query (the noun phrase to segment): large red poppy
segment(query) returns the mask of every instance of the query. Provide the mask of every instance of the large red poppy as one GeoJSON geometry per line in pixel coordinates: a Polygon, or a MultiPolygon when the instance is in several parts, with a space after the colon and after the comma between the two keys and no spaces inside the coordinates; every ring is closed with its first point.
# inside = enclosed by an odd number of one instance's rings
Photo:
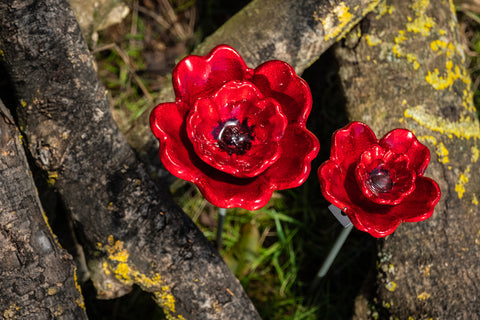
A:
{"type": "Polygon", "coordinates": [[[391,131],[379,140],[368,126],[359,122],[354,122],[335,132],[332,140],[331,153],[330,159],[321,165],[318,170],[318,174],[322,188],[322,192],[326,199],[339,208],[349,217],[355,227],[376,237],[383,237],[393,233],[401,222],[416,222],[424,220],[430,217],[441,196],[440,190],[436,182],[429,178],[423,176],[430,159],[429,149],[418,141],[412,132],[405,129],[396,129],[391,131]]]}
{"type": "Polygon", "coordinates": [[[176,96],[176,102],[159,104],[152,112],[150,119],[151,130],[160,141],[160,157],[166,169],[176,176],[196,184],[206,199],[216,206],[225,208],[240,207],[251,210],[259,209],[267,203],[274,191],[300,186],[309,175],[312,160],[320,150],[317,138],[304,127],[311,109],[312,99],[308,85],[296,75],[292,67],[283,61],[268,61],[254,69],[249,69],[238,53],[230,46],[222,45],[217,47],[206,56],[188,56],[178,63],[173,72],[173,84],[176,96]]]}

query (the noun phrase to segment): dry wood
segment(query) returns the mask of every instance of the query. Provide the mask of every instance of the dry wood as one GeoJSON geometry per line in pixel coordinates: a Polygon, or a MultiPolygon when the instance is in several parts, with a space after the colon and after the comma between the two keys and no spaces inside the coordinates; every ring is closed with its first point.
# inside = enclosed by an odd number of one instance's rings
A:
{"type": "Polygon", "coordinates": [[[76,273],[72,258],[65,250],[61,249],[50,229],[38,197],[22,144],[18,130],[9,112],[0,99],[0,258],[0,313],[6,319],[63,319],[67,320],[86,319],[85,308],[79,286],[76,282],[76,273]]]}

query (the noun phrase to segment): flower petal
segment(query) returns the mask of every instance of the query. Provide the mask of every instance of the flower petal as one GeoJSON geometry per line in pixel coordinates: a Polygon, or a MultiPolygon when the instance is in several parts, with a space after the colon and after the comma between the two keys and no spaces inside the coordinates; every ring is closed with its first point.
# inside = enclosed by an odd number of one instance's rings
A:
{"type": "Polygon", "coordinates": [[[320,166],[317,172],[321,186],[321,190],[326,200],[333,204],[339,208],[344,212],[347,207],[351,206],[351,201],[344,187],[345,179],[345,173],[335,162],[331,160],[327,160],[320,166]]]}
{"type": "Polygon", "coordinates": [[[239,207],[249,210],[257,210],[267,204],[271,197],[275,188],[271,183],[262,176],[251,178],[236,178],[221,172],[217,170],[217,172],[210,171],[200,177],[195,182],[202,194],[209,202],[218,207],[226,208],[239,207]]]}
{"type": "Polygon", "coordinates": [[[395,205],[401,202],[406,197],[413,192],[416,175],[414,171],[408,167],[408,158],[403,154],[398,154],[391,151],[383,149],[380,145],[373,145],[371,148],[362,153],[358,163],[355,168],[355,176],[359,187],[366,198],[378,204],[395,205]]]}
{"type": "Polygon", "coordinates": [[[385,237],[389,235],[394,232],[401,222],[402,221],[390,215],[381,212],[373,213],[364,211],[362,207],[356,207],[352,210],[354,213],[355,220],[351,218],[351,215],[349,215],[352,221],[357,221],[354,224],[356,228],[362,231],[367,232],[373,236],[377,238],[385,237]]]}
{"type": "Polygon", "coordinates": [[[225,45],[221,45],[214,48],[207,56],[202,56],[190,55],[180,61],[174,69],[172,79],[177,101],[181,101],[185,102],[186,106],[192,106],[197,99],[210,97],[226,82],[234,80],[244,80],[252,70],[248,68],[239,54],[231,47],[225,45]]]}
{"type": "Polygon", "coordinates": [[[396,153],[405,154],[409,159],[409,164],[410,168],[420,175],[422,176],[429,163],[430,159],[430,154],[429,150],[426,146],[419,142],[413,133],[406,129],[394,129],[385,135],[379,142],[382,146],[391,150],[396,153]]]}
{"type": "Polygon", "coordinates": [[[311,162],[318,154],[320,147],[319,142],[315,135],[302,126],[291,125],[286,128],[284,136],[280,142],[281,154],[279,160],[266,170],[264,174],[270,179],[272,184],[276,185],[278,190],[293,188],[301,185],[307,179],[311,169],[311,162]]]}
{"type": "Polygon", "coordinates": [[[404,222],[415,222],[422,221],[428,218],[432,215],[435,206],[439,201],[441,196],[441,192],[437,183],[428,177],[418,176],[416,180],[415,188],[414,192],[407,197],[398,205],[391,208],[389,214],[404,222]]]}
{"type": "Polygon", "coordinates": [[[282,112],[287,116],[289,123],[296,122],[304,124],[311,110],[312,102],[311,92],[307,84],[304,80],[297,76],[293,68],[283,61],[274,60],[266,62],[259,66],[254,70],[254,74],[252,81],[262,92],[265,95],[273,98],[281,104],[282,108],[282,112]]]}
{"type": "Polygon", "coordinates": [[[377,143],[377,138],[371,129],[366,125],[360,122],[353,122],[345,127],[336,131],[333,136],[331,148],[331,159],[347,170],[350,166],[358,161],[361,154],[373,145],[377,143]]]}
{"type": "Polygon", "coordinates": [[[263,99],[263,95],[249,82],[231,81],[224,85],[215,95],[212,99],[198,99],[193,109],[187,117],[187,132],[196,153],[203,161],[221,171],[242,178],[256,176],[263,172],[279,158],[280,154],[279,141],[283,136],[287,123],[287,118],[281,113],[279,104],[271,98],[263,99]],[[245,130],[240,134],[238,130],[245,130]]]}
{"type": "Polygon", "coordinates": [[[349,218],[354,226],[359,230],[370,233],[373,237],[383,237],[391,233],[396,229],[400,222],[396,217],[390,216],[386,213],[390,206],[381,205],[370,201],[363,195],[356,182],[353,174],[354,168],[353,166],[346,172],[332,160],[328,160],[321,165],[318,170],[318,175],[321,186],[322,193],[327,200],[342,210],[349,218]]]}
{"type": "Polygon", "coordinates": [[[150,116],[150,125],[153,132],[160,142],[159,150],[160,158],[166,169],[174,175],[182,179],[193,181],[199,172],[198,165],[199,160],[195,159],[193,148],[187,137],[185,127],[185,108],[179,108],[177,104],[173,103],[163,103],[154,108],[150,116]]]}

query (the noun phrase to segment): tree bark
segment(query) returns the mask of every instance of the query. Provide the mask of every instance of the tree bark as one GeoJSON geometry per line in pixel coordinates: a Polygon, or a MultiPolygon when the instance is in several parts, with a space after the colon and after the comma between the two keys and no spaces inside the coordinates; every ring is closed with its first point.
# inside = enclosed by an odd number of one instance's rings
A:
{"type": "Polygon", "coordinates": [[[0,22],[1,56],[17,98],[16,117],[25,138],[26,146],[37,167],[44,171],[60,194],[75,223],[76,229],[89,258],[89,267],[100,296],[107,298],[125,293],[134,284],[151,293],[170,319],[260,319],[257,312],[238,281],[229,270],[220,256],[194,224],[173,202],[170,196],[154,182],[134,153],[112,119],[104,87],[98,82],[93,61],[82,38],[79,28],[66,1],[56,0],[25,1],[12,0],[0,2],[0,22]]]}
{"type": "Polygon", "coordinates": [[[381,3],[336,49],[350,119],[362,121],[370,125],[379,137],[398,126],[412,130],[431,151],[431,163],[425,174],[438,182],[442,192],[442,197],[432,217],[426,221],[413,224],[402,224],[393,235],[380,243],[376,294],[371,298],[380,319],[478,319],[480,314],[479,296],[480,224],[479,204],[480,194],[479,155],[480,128],[472,98],[471,82],[467,73],[465,57],[461,46],[453,4],[447,1],[397,0],[388,0],[381,3]]]}
{"type": "MultiPolygon", "coordinates": [[[[254,68],[264,62],[273,59],[282,60],[293,66],[299,75],[320,57],[320,55],[339,39],[340,39],[368,13],[375,7],[379,0],[348,0],[344,1],[308,0],[299,1],[293,0],[254,0],[229,20],[195,49],[193,54],[205,55],[216,46],[220,44],[228,44],[238,51],[249,67],[254,68]]],[[[149,162],[149,155],[155,154],[154,150],[158,149],[156,139],[150,134],[149,121],[149,112],[145,112],[137,121],[134,127],[128,135],[129,142],[141,155],[144,160],[149,162]]],[[[168,83],[162,90],[159,98],[159,102],[175,101],[172,84],[168,83]]]]}
{"type": "Polygon", "coordinates": [[[76,272],[72,258],[65,250],[61,249],[49,227],[39,200],[22,145],[18,131],[10,114],[0,100],[0,211],[0,255],[2,259],[0,265],[0,314],[7,319],[86,319],[85,308],[79,286],[76,282],[76,272]]]}

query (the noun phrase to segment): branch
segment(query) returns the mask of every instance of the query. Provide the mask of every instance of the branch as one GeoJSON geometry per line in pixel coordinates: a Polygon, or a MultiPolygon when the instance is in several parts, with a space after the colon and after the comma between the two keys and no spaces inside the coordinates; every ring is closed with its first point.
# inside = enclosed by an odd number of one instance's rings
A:
{"type": "Polygon", "coordinates": [[[0,99],[0,148],[2,152],[0,159],[0,255],[2,259],[0,267],[0,312],[6,319],[87,319],[82,295],[76,282],[76,276],[72,257],[64,250],[60,248],[48,225],[42,209],[21,143],[18,131],[8,111],[0,99]]]}
{"type": "Polygon", "coordinates": [[[194,224],[175,204],[169,195],[156,184],[134,154],[112,118],[104,87],[98,82],[93,61],[82,38],[80,30],[66,1],[58,0],[39,0],[32,6],[29,1],[12,0],[0,2],[0,23],[1,55],[17,98],[16,112],[20,126],[25,135],[28,150],[38,167],[56,180],[55,184],[74,220],[81,240],[90,259],[89,263],[96,286],[105,297],[112,297],[126,292],[134,284],[151,293],[170,318],[209,319],[260,319],[258,314],[238,281],[232,274],[220,256],[194,224]]]}
{"type": "Polygon", "coordinates": [[[379,136],[396,127],[405,127],[415,132],[418,138],[430,148],[432,159],[426,174],[437,181],[442,191],[442,197],[432,217],[426,221],[413,224],[402,224],[393,235],[387,238],[380,248],[379,271],[377,285],[380,318],[450,319],[465,318],[480,314],[480,305],[475,301],[480,294],[480,275],[476,266],[480,260],[479,241],[480,216],[479,211],[480,181],[479,166],[480,128],[472,99],[473,95],[459,36],[453,6],[441,1],[414,1],[392,0],[384,3],[361,23],[363,32],[359,40],[358,35],[360,28],[353,31],[336,51],[341,65],[340,73],[347,99],[347,106],[351,120],[359,120],[370,124],[379,136]]]}

